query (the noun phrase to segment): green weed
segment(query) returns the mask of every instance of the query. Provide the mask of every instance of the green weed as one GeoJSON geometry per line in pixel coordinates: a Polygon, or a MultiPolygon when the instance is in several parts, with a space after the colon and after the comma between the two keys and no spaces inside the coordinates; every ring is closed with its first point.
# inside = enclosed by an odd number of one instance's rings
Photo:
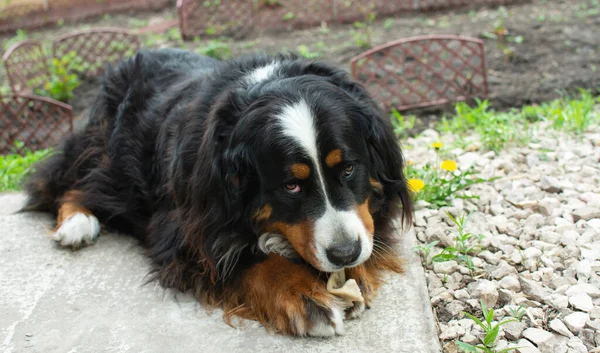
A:
{"type": "MultiPolygon", "coordinates": [[[[51,149],[39,150],[34,152],[28,149],[24,149],[22,154],[14,154],[0,155],[0,192],[20,190],[22,179],[34,171],[33,166],[35,163],[51,155],[52,151],[51,149]]],[[[22,148],[23,144],[20,142],[14,143],[18,148],[22,148]]]]}
{"type": "Polygon", "coordinates": [[[416,246],[412,249],[421,255],[423,260],[423,264],[428,267],[431,263],[431,259],[430,256],[431,252],[435,246],[440,242],[438,241],[434,241],[427,244],[416,246]]]}
{"type": "Polygon", "coordinates": [[[543,119],[550,121],[555,129],[561,129],[581,134],[593,124],[600,122],[600,117],[598,113],[594,111],[595,105],[600,102],[600,98],[594,97],[590,91],[580,90],[580,94],[579,98],[571,98],[565,97],[562,99],[558,99],[551,102],[528,108],[527,115],[536,114],[543,119]]]}
{"type": "Polygon", "coordinates": [[[471,256],[480,252],[482,249],[480,244],[484,237],[483,235],[476,235],[465,230],[469,215],[462,214],[461,216],[456,218],[448,213],[446,213],[450,220],[455,224],[457,228],[456,230],[452,229],[451,231],[454,235],[455,242],[454,244],[443,249],[441,253],[433,256],[432,261],[435,262],[455,261],[464,263],[472,274],[475,269],[471,256]]]}
{"type": "Polygon", "coordinates": [[[196,49],[196,52],[200,54],[212,57],[219,60],[228,59],[231,57],[231,50],[229,44],[220,40],[211,40],[204,46],[200,47],[196,49]]]}
{"type": "Polygon", "coordinates": [[[363,9],[362,11],[365,15],[365,21],[358,21],[354,22],[355,29],[352,36],[353,36],[354,43],[358,48],[363,49],[367,49],[372,47],[372,26],[376,18],[376,13],[372,10],[374,7],[371,3],[371,6],[367,9],[363,9]]]}
{"type": "Polygon", "coordinates": [[[44,84],[43,88],[35,90],[37,94],[50,97],[63,102],[68,102],[73,96],[73,91],[82,83],[78,76],[78,72],[84,71],[85,67],[82,59],[78,57],[76,52],[72,51],[61,58],[52,58],[50,65],[50,80],[44,84]]]}
{"type": "Polygon", "coordinates": [[[496,350],[496,342],[501,326],[511,322],[518,321],[515,319],[506,319],[499,322],[493,323],[494,313],[494,309],[486,307],[483,301],[480,302],[482,310],[483,321],[469,313],[463,312],[468,317],[484,330],[485,334],[484,338],[482,340],[482,344],[476,346],[459,341],[455,341],[458,347],[462,352],[477,353],[481,352],[488,353],[503,353],[512,351],[521,348],[519,347],[511,347],[500,350],[496,350]]]}
{"type": "Polygon", "coordinates": [[[413,115],[406,117],[399,112],[395,109],[392,109],[392,123],[396,136],[405,138],[409,136],[410,131],[415,127],[416,121],[416,116],[413,115]]]}
{"type": "Polygon", "coordinates": [[[441,123],[438,127],[439,131],[461,134],[476,132],[479,136],[483,147],[488,150],[498,151],[512,143],[523,144],[529,142],[531,134],[530,127],[522,117],[520,113],[514,111],[504,112],[495,112],[489,105],[489,101],[476,99],[476,104],[473,108],[464,102],[457,103],[455,107],[456,114],[451,119],[443,118],[441,123]]]}
{"type": "Polygon", "coordinates": [[[311,51],[310,50],[306,45],[303,44],[299,46],[298,45],[297,50],[298,54],[307,59],[315,59],[321,56],[321,52],[311,51]]]}

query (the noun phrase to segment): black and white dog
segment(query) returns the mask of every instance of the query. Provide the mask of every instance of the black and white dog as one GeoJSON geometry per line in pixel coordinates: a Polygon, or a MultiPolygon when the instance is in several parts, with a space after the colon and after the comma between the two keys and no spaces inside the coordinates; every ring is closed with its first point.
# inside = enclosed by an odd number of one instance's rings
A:
{"type": "Polygon", "coordinates": [[[363,87],[351,80],[346,72],[321,63],[286,55],[272,56],[257,55],[221,62],[181,50],[142,51],[107,73],[85,129],[67,138],[54,156],[39,166],[27,185],[29,202],[25,210],[51,211],[58,219],[52,239],[64,246],[74,248],[93,243],[100,231],[100,224],[137,236],[155,265],[154,276],[164,286],[192,292],[203,304],[223,307],[226,319],[235,316],[258,320],[271,329],[294,335],[330,336],[344,333],[344,319],[358,317],[375,296],[384,271],[401,272],[401,261],[391,248],[394,241],[392,221],[400,212],[405,222],[410,222],[412,208],[403,169],[403,157],[390,122],[363,87]],[[327,274],[345,268],[346,276],[357,281],[366,303],[356,302],[352,308],[344,308],[326,288],[327,274]],[[298,261],[262,252],[257,244],[262,234],[280,234],[300,256],[298,261]]]}

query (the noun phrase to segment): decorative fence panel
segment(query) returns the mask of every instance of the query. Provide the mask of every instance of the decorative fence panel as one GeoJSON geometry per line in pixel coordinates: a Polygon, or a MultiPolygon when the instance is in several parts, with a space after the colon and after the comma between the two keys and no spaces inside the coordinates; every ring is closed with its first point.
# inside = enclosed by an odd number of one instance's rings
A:
{"type": "Polygon", "coordinates": [[[15,44],[8,49],[1,59],[3,59],[10,86],[15,93],[32,93],[34,89],[42,87],[44,83],[49,80],[49,72],[46,54],[41,42],[32,40],[26,40],[15,44]]]}
{"type": "Polygon", "coordinates": [[[372,49],[357,56],[351,60],[351,68],[353,77],[363,84],[382,104],[384,108],[403,110],[434,105],[463,100],[473,97],[486,96],[488,92],[483,43],[478,39],[446,35],[415,37],[394,41],[372,49]]]}
{"type": "Polygon", "coordinates": [[[106,65],[115,63],[125,57],[131,56],[142,47],[141,39],[127,30],[115,28],[95,28],[92,29],[69,33],[54,40],[52,48],[53,57],[60,58],[74,51],[81,60],[83,64],[80,74],[87,76],[95,76],[103,72],[106,65]]]}
{"type": "Polygon", "coordinates": [[[53,100],[49,98],[25,94],[17,94],[10,96],[0,96],[0,153],[21,152],[21,150],[14,151],[16,141],[24,142],[23,148],[40,149],[54,146],[61,142],[65,135],[73,130],[73,117],[71,107],[64,103],[53,100]]]}

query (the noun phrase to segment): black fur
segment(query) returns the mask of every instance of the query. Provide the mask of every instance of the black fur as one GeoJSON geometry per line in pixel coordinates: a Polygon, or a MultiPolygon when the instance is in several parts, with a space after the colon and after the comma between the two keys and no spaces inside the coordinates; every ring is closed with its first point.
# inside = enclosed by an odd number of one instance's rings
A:
{"type": "Polygon", "coordinates": [[[410,220],[411,205],[404,175],[401,151],[389,121],[362,87],[351,80],[345,72],[323,63],[308,61],[291,56],[270,57],[258,55],[222,62],[183,51],[172,50],[142,51],[105,74],[102,90],[90,112],[89,122],[85,129],[67,138],[56,154],[37,168],[26,188],[30,198],[25,210],[42,210],[56,213],[63,194],[71,189],[81,191],[78,201],[108,226],[131,233],[141,241],[155,265],[156,276],[164,286],[193,291],[200,297],[217,302],[229,286],[234,286],[243,270],[264,257],[255,247],[261,226],[252,221],[253,215],[267,200],[279,206],[272,217],[289,222],[315,214],[318,204],[281,197],[280,186],[288,177],[281,168],[284,163],[299,156],[273,125],[272,116],[283,104],[296,102],[302,96],[317,112],[320,130],[329,132],[318,140],[333,146],[338,141],[350,141],[357,167],[356,176],[335,199],[340,203],[361,202],[370,196],[375,228],[375,240],[390,245],[393,241],[390,225],[399,208],[406,222],[410,220]],[[241,79],[254,69],[274,61],[281,63],[275,76],[259,83],[247,84],[241,79]],[[373,177],[384,186],[381,192],[372,192],[368,179],[373,177]]]}

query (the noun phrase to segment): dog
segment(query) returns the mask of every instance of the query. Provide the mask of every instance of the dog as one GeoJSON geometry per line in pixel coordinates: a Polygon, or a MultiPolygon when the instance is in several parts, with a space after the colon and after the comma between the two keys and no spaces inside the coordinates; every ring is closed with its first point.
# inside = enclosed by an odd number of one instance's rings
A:
{"type": "Polygon", "coordinates": [[[297,336],[331,336],[344,334],[344,320],[358,317],[370,306],[386,271],[401,272],[401,260],[393,249],[397,239],[393,224],[399,217],[409,225],[412,212],[411,200],[403,170],[403,155],[389,119],[362,85],[352,80],[346,72],[327,63],[306,60],[290,54],[270,55],[255,54],[227,61],[219,61],[180,49],[142,50],[112,68],[108,67],[84,129],[67,137],[53,156],[40,164],[24,186],[29,197],[24,211],[44,211],[54,214],[58,223],[51,238],[62,246],[75,249],[95,242],[102,225],[137,237],[154,266],[150,276],[164,287],[191,293],[205,306],[222,308],[227,323],[234,317],[257,320],[270,330],[297,336]],[[326,288],[328,274],[344,269],[347,278],[355,279],[365,300],[346,308],[326,288]],[[266,234],[278,234],[299,257],[295,258],[261,251],[258,238],[266,234]]]}

